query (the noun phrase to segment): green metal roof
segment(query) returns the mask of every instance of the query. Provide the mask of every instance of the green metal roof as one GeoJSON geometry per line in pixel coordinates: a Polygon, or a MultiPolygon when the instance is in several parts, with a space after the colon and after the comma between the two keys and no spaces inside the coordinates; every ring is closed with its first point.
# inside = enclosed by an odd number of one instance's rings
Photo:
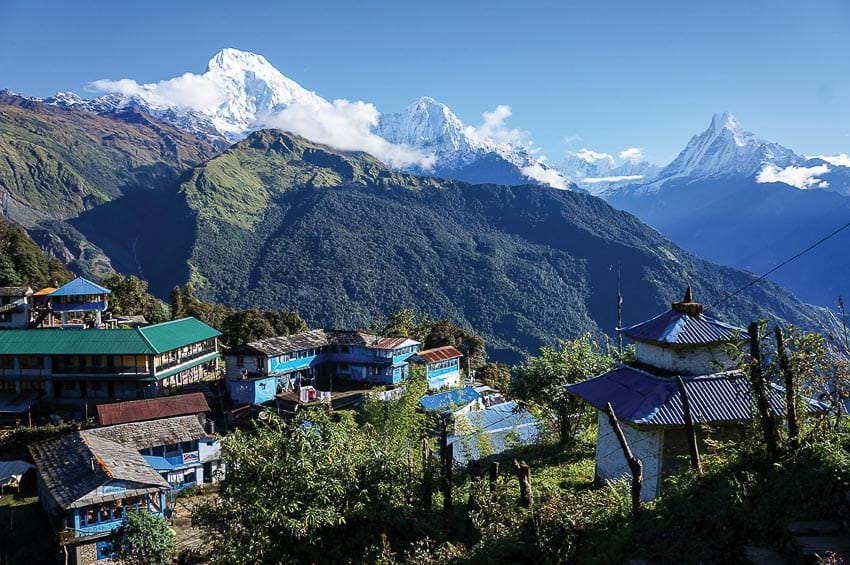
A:
{"type": "Polygon", "coordinates": [[[0,330],[0,355],[127,355],[131,354],[144,355],[161,353],[220,335],[218,331],[194,318],[186,318],[142,328],[126,329],[17,329],[0,330]]]}
{"type": "Polygon", "coordinates": [[[149,344],[159,353],[172,350],[189,344],[220,336],[220,332],[193,317],[189,317],[140,328],[139,331],[149,344]]]}

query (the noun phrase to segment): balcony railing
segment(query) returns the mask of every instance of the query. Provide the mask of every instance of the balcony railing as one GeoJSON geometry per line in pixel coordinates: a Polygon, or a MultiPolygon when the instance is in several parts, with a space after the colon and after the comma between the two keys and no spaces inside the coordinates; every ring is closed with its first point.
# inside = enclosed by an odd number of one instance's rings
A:
{"type": "Polygon", "coordinates": [[[167,370],[172,368],[192,361],[217,352],[216,348],[212,348],[196,353],[187,355],[177,359],[164,362],[157,366],[157,371],[167,370]]]}

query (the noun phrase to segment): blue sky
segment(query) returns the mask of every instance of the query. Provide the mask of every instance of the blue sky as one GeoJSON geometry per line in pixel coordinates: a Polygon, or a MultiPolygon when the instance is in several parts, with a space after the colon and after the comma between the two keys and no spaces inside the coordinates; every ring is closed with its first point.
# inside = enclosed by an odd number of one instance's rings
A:
{"type": "Polygon", "coordinates": [[[31,95],[46,96],[63,89],[90,96],[86,84],[99,78],[129,78],[149,83],[188,72],[202,72],[208,58],[225,46],[261,53],[284,74],[326,98],[372,101],[383,112],[397,111],[424,94],[446,102],[465,123],[480,124],[481,113],[505,103],[514,111],[507,125],[524,129],[554,162],[567,150],[590,149],[615,153],[627,147],[642,147],[649,158],[661,164],[671,160],[693,134],[707,127],[712,112],[730,110],[750,130],[806,154],[850,152],[850,3],[842,1],[582,2],[380,2],[227,2],[191,0],[179,2],[43,2],[0,0],[3,33],[0,37],[0,86],[31,95]]]}

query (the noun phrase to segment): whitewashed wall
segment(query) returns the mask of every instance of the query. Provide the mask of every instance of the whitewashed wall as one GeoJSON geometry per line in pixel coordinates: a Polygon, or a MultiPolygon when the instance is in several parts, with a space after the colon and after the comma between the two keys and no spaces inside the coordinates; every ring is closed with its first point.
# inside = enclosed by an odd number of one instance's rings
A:
{"type": "Polygon", "coordinates": [[[636,358],[639,362],[662,369],[683,374],[698,375],[709,374],[732,368],[732,363],[725,347],[717,345],[712,346],[683,348],[663,347],[655,344],[643,342],[636,342],[636,358]]]}
{"type": "MultiPolygon", "coordinates": [[[[660,491],[661,483],[661,470],[663,447],[663,431],[658,430],[648,431],[639,430],[621,422],[622,429],[633,454],[643,462],[643,485],[641,495],[642,500],[650,500],[656,497],[660,491]]],[[[613,428],[609,424],[607,414],[601,411],[597,411],[598,418],[598,431],[596,447],[596,474],[598,478],[605,479],[631,478],[631,473],[613,428]]]]}

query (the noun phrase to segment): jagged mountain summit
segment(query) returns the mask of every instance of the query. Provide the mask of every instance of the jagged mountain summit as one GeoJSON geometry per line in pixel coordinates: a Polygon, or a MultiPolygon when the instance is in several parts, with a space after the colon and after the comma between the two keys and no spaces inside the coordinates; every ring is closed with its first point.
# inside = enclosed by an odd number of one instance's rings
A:
{"type": "Polygon", "coordinates": [[[376,132],[391,143],[403,144],[435,156],[435,165],[427,170],[420,167],[409,167],[408,171],[473,182],[484,182],[515,185],[541,181],[559,188],[566,188],[568,180],[564,178],[558,183],[557,172],[540,163],[523,144],[498,142],[477,133],[475,129],[464,125],[447,105],[427,96],[420,98],[400,113],[381,114],[376,132]],[[542,180],[544,175],[549,175],[549,183],[542,180]]]}
{"type": "Polygon", "coordinates": [[[735,174],[749,176],[757,175],[767,164],[782,168],[799,164],[805,160],[789,149],[777,143],[764,140],[752,133],[744,130],[739,121],[730,112],[724,112],[713,115],[710,125],[705,131],[692,137],[681,153],[668,165],[661,170],[658,176],[659,180],[686,177],[694,179],[718,175],[735,174]]]}
{"type": "MultiPolygon", "coordinates": [[[[263,56],[227,47],[211,58],[203,75],[190,74],[153,84],[139,84],[127,79],[116,81],[94,81],[94,86],[111,92],[87,101],[73,93],[61,92],[43,101],[49,104],[86,110],[99,114],[134,108],[189,132],[218,142],[235,143],[257,130],[270,127],[281,127],[309,137],[313,129],[328,137],[328,128],[339,127],[333,120],[340,117],[340,107],[284,76],[263,56]],[[281,122],[281,112],[296,107],[298,112],[281,122]],[[318,115],[331,116],[330,121],[324,123],[318,115]],[[307,121],[313,125],[297,127],[307,121]]],[[[399,150],[417,152],[422,158],[407,160],[396,165],[405,171],[470,181],[509,184],[539,183],[567,189],[568,180],[538,161],[522,143],[498,142],[477,133],[476,129],[465,126],[447,106],[424,96],[401,113],[380,115],[376,123],[357,124],[368,131],[357,133],[365,138],[372,136],[367,147],[339,147],[343,149],[372,149],[390,144],[398,146],[399,150]]]]}

